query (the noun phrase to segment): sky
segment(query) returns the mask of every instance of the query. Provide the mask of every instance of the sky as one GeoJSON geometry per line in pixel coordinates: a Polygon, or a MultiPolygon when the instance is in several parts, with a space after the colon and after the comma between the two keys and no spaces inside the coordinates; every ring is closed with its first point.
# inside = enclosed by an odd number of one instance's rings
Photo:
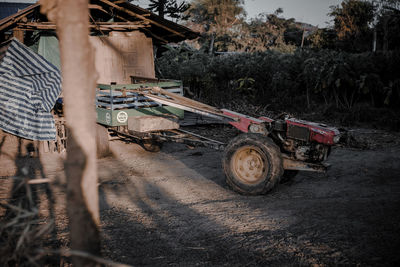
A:
{"type": "MultiPolygon", "coordinates": [[[[322,28],[332,24],[332,22],[325,24],[332,19],[326,14],[330,11],[329,7],[333,5],[339,5],[343,0],[245,0],[244,7],[247,13],[247,18],[252,18],[263,12],[272,13],[280,7],[284,10],[281,16],[285,18],[295,18],[296,21],[308,23],[322,28]]],[[[139,0],[133,3],[139,3],[139,6],[146,8],[148,5],[149,0],[139,0]]]]}
{"type": "MultiPolygon", "coordinates": [[[[329,7],[333,5],[339,5],[343,0],[244,0],[244,7],[247,13],[247,18],[253,18],[262,12],[272,13],[280,7],[284,10],[281,16],[285,18],[295,18],[296,21],[308,23],[322,28],[332,24],[331,18],[326,14],[330,11],[329,7]]],[[[149,0],[138,0],[133,3],[145,8],[148,6],[149,0]]],[[[35,2],[35,0],[0,0],[0,2],[35,2]]]]}
{"type": "MultiPolygon", "coordinates": [[[[331,21],[331,18],[327,14],[330,10],[329,6],[335,5],[339,5],[343,0],[245,0],[245,7],[248,17],[254,17],[263,12],[272,13],[280,7],[283,9],[283,14],[280,16],[287,18],[295,18],[296,21],[308,23],[322,28],[327,26],[326,22],[331,21]]],[[[327,25],[332,25],[332,22],[331,22],[327,25]]]]}

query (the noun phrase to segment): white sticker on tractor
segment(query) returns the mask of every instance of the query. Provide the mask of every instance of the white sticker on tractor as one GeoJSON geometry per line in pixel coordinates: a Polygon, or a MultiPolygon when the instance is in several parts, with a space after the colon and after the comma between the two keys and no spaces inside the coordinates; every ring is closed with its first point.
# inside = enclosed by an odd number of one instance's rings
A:
{"type": "Polygon", "coordinates": [[[119,123],[123,123],[127,122],[128,118],[128,114],[126,112],[122,111],[120,111],[117,115],[117,120],[119,123]]]}
{"type": "Polygon", "coordinates": [[[105,118],[107,124],[111,124],[111,117],[110,113],[106,113],[105,118]]]}

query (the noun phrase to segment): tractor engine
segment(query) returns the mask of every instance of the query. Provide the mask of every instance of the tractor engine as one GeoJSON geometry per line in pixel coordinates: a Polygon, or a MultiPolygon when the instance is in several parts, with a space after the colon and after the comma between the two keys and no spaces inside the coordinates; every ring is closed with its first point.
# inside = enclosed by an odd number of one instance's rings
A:
{"type": "Polygon", "coordinates": [[[260,194],[268,192],[278,183],[287,181],[294,177],[299,171],[308,171],[325,172],[329,165],[323,162],[328,156],[333,145],[339,142],[340,137],[340,133],[336,128],[332,128],[322,124],[299,120],[285,116],[281,116],[276,120],[266,117],[255,118],[227,110],[222,110],[224,116],[231,120],[229,123],[244,133],[231,140],[224,150],[224,157],[223,164],[227,182],[233,189],[241,193],[248,194],[260,194]]]}
{"type": "Polygon", "coordinates": [[[272,135],[280,146],[283,153],[288,154],[293,159],[306,162],[315,163],[321,162],[327,159],[331,149],[331,146],[335,144],[339,141],[339,131],[334,128],[330,128],[323,124],[304,121],[291,118],[290,119],[278,120],[274,121],[272,135]]]}

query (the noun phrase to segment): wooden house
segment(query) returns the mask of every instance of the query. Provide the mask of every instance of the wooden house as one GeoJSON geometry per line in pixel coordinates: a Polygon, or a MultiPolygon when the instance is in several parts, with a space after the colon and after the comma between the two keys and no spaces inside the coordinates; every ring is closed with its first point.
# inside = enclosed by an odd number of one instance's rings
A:
{"type": "MultiPolygon", "coordinates": [[[[99,75],[98,84],[113,86],[117,84],[132,84],[141,81],[152,82],[156,81],[154,66],[154,48],[169,43],[174,43],[198,37],[197,33],[188,28],[163,18],[147,10],[132,4],[124,0],[90,0],[88,7],[90,12],[90,38],[95,50],[95,63],[99,75]]],[[[55,66],[60,68],[60,62],[58,42],[55,23],[48,21],[47,17],[40,13],[40,5],[36,3],[0,20],[0,44],[12,38],[16,38],[55,66]]],[[[125,107],[120,107],[111,103],[111,108],[104,102],[100,105],[96,99],[96,108],[98,115],[97,121],[103,125],[114,126],[124,125],[118,119],[118,113],[125,112],[132,115],[142,115],[136,104],[124,103],[125,107]]],[[[65,135],[57,136],[56,142],[50,143],[48,150],[62,150],[65,145],[65,135]]],[[[153,105],[148,107],[140,106],[156,112],[172,111],[158,105],[153,105]]],[[[56,129],[63,128],[64,118],[56,118],[56,129]]],[[[17,137],[9,135],[7,138],[15,139],[17,137]]],[[[7,133],[0,131],[0,137],[7,133]]],[[[13,158],[10,153],[9,157],[13,158]]]]}
{"type": "MultiPolygon", "coordinates": [[[[99,74],[98,83],[107,84],[115,83],[120,84],[128,84],[138,77],[150,79],[155,79],[154,62],[154,47],[173,42],[178,42],[188,39],[195,39],[199,35],[188,28],[158,16],[151,12],[123,0],[91,0],[89,6],[90,13],[91,41],[95,48],[97,70],[99,74]]],[[[21,42],[28,46],[58,67],[60,66],[59,60],[58,43],[55,32],[56,24],[48,21],[46,16],[40,13],[40,5],[36,3],[12,15],[0,20],[0,43],[12,37],[16,38],[21,42]]]]}

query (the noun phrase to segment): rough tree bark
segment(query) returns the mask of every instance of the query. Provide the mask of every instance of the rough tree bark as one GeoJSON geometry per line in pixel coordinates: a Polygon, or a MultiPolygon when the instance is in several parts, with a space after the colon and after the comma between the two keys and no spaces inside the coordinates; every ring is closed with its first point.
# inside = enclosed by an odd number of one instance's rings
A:
{"type": "Polygon", "coordinates": [[[383,51],[386,52],[388,51],[389,47],[389,35],[388,24],[390,17],[388,15],[384,15],[383,20],[383,30],[384,34],[383,39],[383,51]]]}
{"type": "MultiPolygon", "coordinates": [[[[89,27],[88,0],[40,0],[42,13],[46,13],[49,20],[56,22],[59,41],[63,82],[62,87],[64,95],[64,112],[69,130],[67,158],[65,162],[65,168],[67,179],[67,207],[70,231],[71,249],[88,252],[95,255],[100,255],[100,241],[98,228],[99,220],[95,135],[95,114],[94,107],[96,76],[93,51],[89,41],[89,27]]],[[[74,266],[95,266],[96,264],[83,258],[73,257],[74,266]]]]}

